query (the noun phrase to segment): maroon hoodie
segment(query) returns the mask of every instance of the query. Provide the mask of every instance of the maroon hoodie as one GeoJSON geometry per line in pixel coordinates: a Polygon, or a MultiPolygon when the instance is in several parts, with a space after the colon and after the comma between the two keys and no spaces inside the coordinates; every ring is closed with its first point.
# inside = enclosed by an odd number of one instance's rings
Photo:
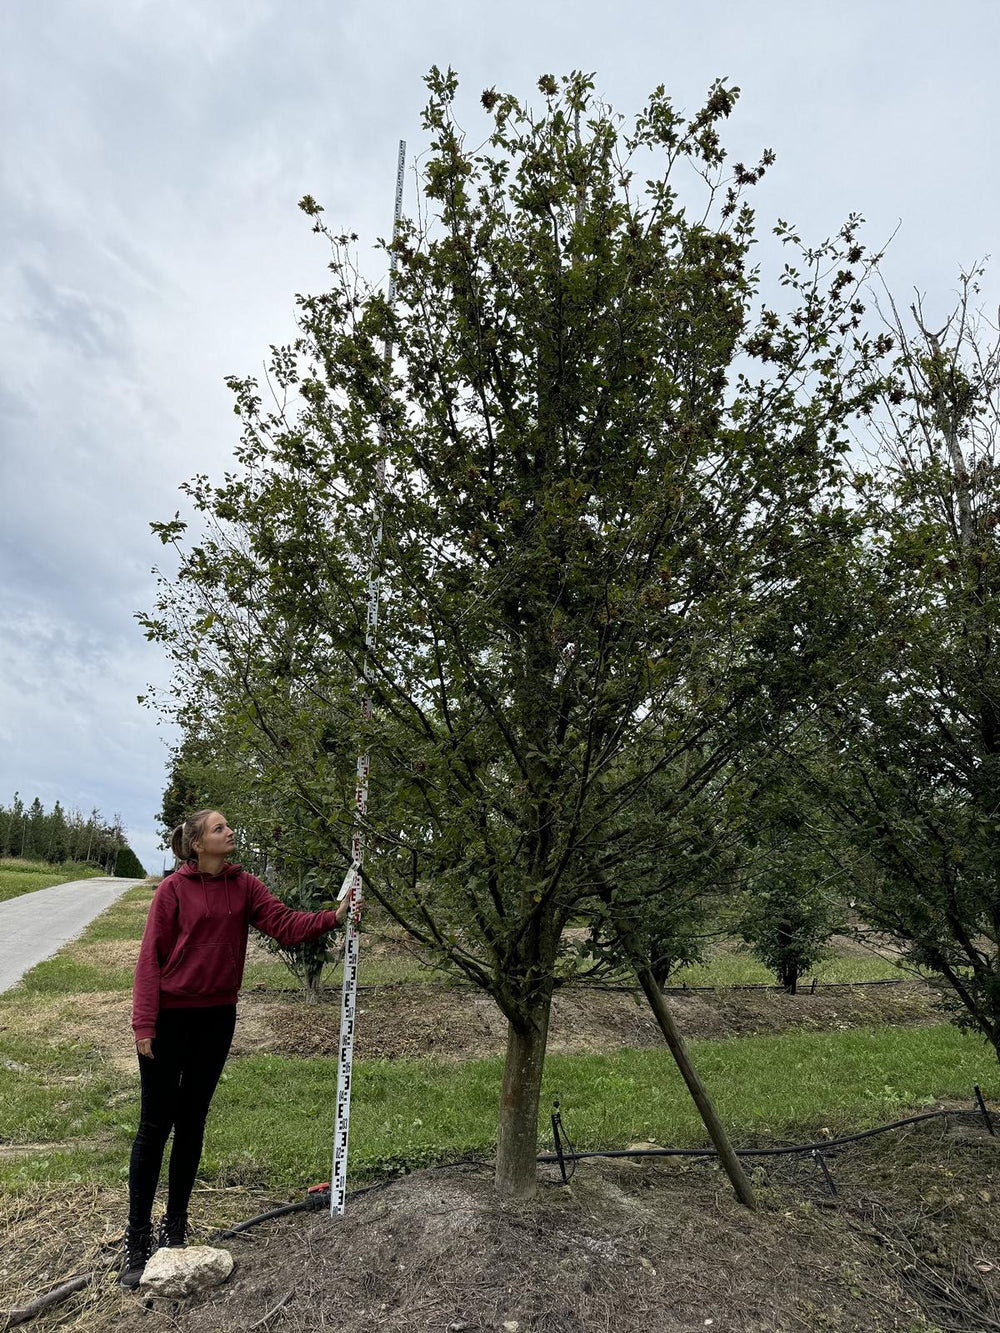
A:
{"type": "Polygon", "coordinates": [[[272,895],[260,880],[227,862],[215,876],[200,872],[195,862],[187,862],[161,881],[151,903],[135,972],[132,1023],[136,1041],[155,1036],[156,1019],[160,1010],[235,1004],[243,974],[250,924],[285,946],[308,942],[336,928],[336,913],[332,910],[312,912],[294,911],[272,895]]]}

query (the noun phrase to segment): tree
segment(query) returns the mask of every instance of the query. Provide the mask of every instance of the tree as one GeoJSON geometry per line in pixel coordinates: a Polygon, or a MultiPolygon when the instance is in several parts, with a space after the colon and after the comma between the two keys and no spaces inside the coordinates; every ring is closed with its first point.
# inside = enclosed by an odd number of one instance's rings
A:
{"type": "Polygon", "coordinates": [[[40,800],[36,795],[27,811],[24,828],[25,834],[22,851],[22,855],[30,857],[44,852],[44,838],[42,832],[42,826],[44,818],[44,809],[40,800]]]}
{"type": "MultiPolygon", "coordinates": [[[[78,810],[71,810],[68,818],[60,802],[56,801],[51,813],[47,814],[40,799],[36,796],[27,811],[19,795],[16,791],[10,811],[0,806],[0,824],[4,829],[0,852],[14,852],[29,859],[57,864],[67,859],[87,862],[101,867],[108,874],[114,873],[115,860],[121,853],[131,857],[133,866],[139,865],[127,845],[127,836],[118,814],[109,826],[98,811],[94,809],[86,822],[78,810]]],[[[136,872],[132,870],[117,872],[131,875],[136,872]]]]}
{"type": "Polygon", "coordinates": [[[65,814],[58,799],[48,820],[49,827],[47,837],[46,859],[53,863],[58,863],[68,859],[68,832],[66,823],[65,814]]]}
{"type": "Polygon", "coordinates": [[[845,924],[845,904],[833,895],[826,875],[815,878],[800,878],[800,869],[794,865],[774,871],[752,889],[750,901],[741,921],[741,934],[755,955],[774,973],[779,984],[790,994],[796,994],[799,979],[829,953],[829,939],[845,924]]]}
{"type": "Polygon", "coordinates": [[[6,824],[4,848],[4,854],[8,856],[18,856],[22,841],[22,826],[24,818],[24,805],[19,793],[15,791],[6,824]]]}
{"type": "Polygon", "coordinates": [[[116,877],[145,878],[146,871],[131,848],[126,845],[119,850],[115,859],[113,872],[116,877]]]}
{"type": "Polygon", "coordinates": [[[795,995],[799,979],[829,952],[829,939],[845,925],[848,881],[835,849],[831,850],[832,831],[826,827],[820,837],[816,819],[806,814],[812,793],[785,772],[756,806],[754,827],[747,831],[745,902],[739,920],[739,932],[757,958],[773,971],[780,986],[795,995]]]}
{"type": "Polygon", "coordinates": [[[885,347],[863,337],[858,290],[870,264],[853,218],[834,239],[811,251],[783,224],[778,235],[796,258],[781,274],[785,313],[759,302],[753,213],[742,197],[768,165],[727,167],[719,133],[738,91],[716,83],[703,109],[687,121],[659,88],[630,131],[596,98],[588,77],[542,78],[540,114],[491,89],[482,96],[490,121],[484,146],[470,149],[453,115],[457,78],[432,70],[424,122],[432,141],[422,174],[422,222],[407,222],[389,249],[399,266],[395,304],[361,281],[348,238],[328,231],[314,199],[301,204],[332,248],[330,290],[300,300],[300,337],[272,352],[269,411],[254,380],[232,380],[243,428],[238,471],[219,485],[198,477],[186,488],[206,528],[189,549],[180,518],[152,526],[182,557],[144,624],[175,661],[175,710],[225,713],[234,745],[265,787],[293,793],[310,818],[299,848],[320,867],[342,870],[350,856],[355,754],[371,752],[373,767],[365,888],[418,940],[491,994],[509,1022],[499,1115],[497,1185],[509,1195],[534,1190],[538,1101],[550,1006],[566,925],[583,907],[613,899],[635,858],[669,853],[678,825],[781,702],[776,691],[778,626],[802,627],[799,580],[844,523],[836,492],[845,421],[875,395],[862,373],[885,347]],[[375,722],[360,721],[354,700],[364,649],[367,542],[378,513],[384,610],[372,663],[375,722]],[[659,820],[629,818],[661,775],[659,820]],[[397,349],[388,376],[381,348],[387,339],[397,349]]]}
{"type": "Polygon", "coordinates": [[[189,726],[182,736],[180,743],[172,750],[167,780],[158,821],[162,829],[164,846],[169,848],[173,830],[195,811],[210,808],[224,809],[226,805],[225,792],[228,785],[221,777],[223,762],[218,754],[213,754],[210,740],[189,726]]]}
{"type": "Polygon", "coordinates": [[[938,331],[929,327],[921,300],[914,303],[907,323],[890,298],[889,317],[900,347],[896,381],[886,394],[873,470],[857,479],[871,523],[871,537],[859,555],[853,599],[859,623],[854,687],[830,700],[826,713],[827,755],[837,755],[836,768],[818,764],[811,770],[827,813],[852,838],[868,867],[855,889],[859,908],[872,925],[896,938],[914,963],[936,974],[960,1024],[979,1030],[1000,1056],[1000,827],[996,804],[1000,781],[1000,491],[996,452],[1000,416],[1000,337],[973,309],[979,273],[963,276],[959,303],[938,331]]]}

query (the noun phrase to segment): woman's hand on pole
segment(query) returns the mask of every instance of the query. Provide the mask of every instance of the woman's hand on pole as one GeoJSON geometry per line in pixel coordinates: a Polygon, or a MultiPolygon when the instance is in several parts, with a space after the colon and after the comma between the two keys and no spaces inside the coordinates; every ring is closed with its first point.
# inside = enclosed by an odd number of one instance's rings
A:
{"type": "Polygon", "coordinates": [[[136,1048],[139,1055],[152,1059],[153,1055],[151,1038],[145,1038],[136,1040],[136,1048]]]}

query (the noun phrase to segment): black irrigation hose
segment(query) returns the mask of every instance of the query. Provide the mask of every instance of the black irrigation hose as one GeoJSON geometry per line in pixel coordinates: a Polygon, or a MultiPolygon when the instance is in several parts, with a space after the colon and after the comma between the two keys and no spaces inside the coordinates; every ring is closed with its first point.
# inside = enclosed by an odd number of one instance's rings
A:
{"type": "MultiPolygon", "coordinates": [[[[736,1155],[743,1157],[774,1157],[804,1154],[814,1154],[918,1123],[950,1116],[983,1118],[979,1109],[952,1108],[923,1113],[852,1134],[812,1143],[774,1148],[735,1148],[736,1155]]],[[[566,1139],[569,1151],[562,1150],[561,1161],[575,1164],[579,1161],[594,1158],[608,1159],[674,1157],[708,1158],[718,1156],[715,1148],[694,1149],[670,1148],[619,1149],[576,1151],[566,1139]]],[[[272,1209],[217,1233],[220,1239],[230,1238],[260,1223],[298,1212],[318,1211],[329,1205],[329,1186],[322,1188],[314,1186],[305,1199],[272,1209]]],[[[348,1195],[352,1199],[388,1186],[399,1177],[394,1176],[353,1191],[348,1195]]],[[[470,1164],[473,1159],[465,1158],[457,1161],[437,1164],[429,1169],[446,1170],[470,1164]]],[[[539,1164],[560,1164],[560,1155],[552,1153],[536,1156],[539,1164]]]]}
{"type": "MultiPolygon", "coordinates": [[[[780,1156],[811,1153],[858,1141],[916,1123],[948,1116],[972,1116],[980,1118],[980,1111],[960,1108],[932,1111],[853,1134],[813,1143],[766,1149],[735,1149],[736,1156],[757,1157],[780,1156]]],[[[655,1157],[717,1157],[717,1149],[647,1148],[649,1149],[595,1150],[564,1154],[565,1159],[655,1157]]],[[[559,1161],[554,1153],[537,1157],[539,1163],[551,1164],[559,1161]]]]}
{"type": "MultiPolygon", "coordinates": [[[[886,986],[897,986],[913,982],[923,982],[924,978],[895,978],[837,982],[813,982],[799,986],[795,995],[810,995],[821,989],[843,989],[857,987],[886,986]]],[[[663,994],[682,994],[696,992],[739,991],[751,991],[784,992],[786,987],[767,983],[736,983],[729,985],[693,985],[665,986],[661,988],[663,994]]],[[[632,994],[638,991],[638,987],[595,982],[574,983],[577,988],[597,989],[611,992],[632,994]]]]}
{"type": "Polygon", "coordinates": [[[319,1211],[329,1200],[328,1192],[324,1194],[309,1195],[306,1199],[274,1208],[219,1232],[217,1236],[221,1239],[231,1238],[257,1224],[290,1214],[305,1211],[319,1211]]]}
{"type": "MultiPolygon", "coordinates": [[[[277,1207],[216,1233],[218,1239],[230,1238],[262,1222],[298,1212],[319,1211],[328,1207],[330,1200],[329,1185],[311,1187],[305,1199],[277,1207]]],[[[351,1191],[347,1197],[351,1200],[387,1187],[398,1177],[392,1176],[351,1191]]],[[[462,1158],[452,1162],[434,1164],[427,1169],[434,1170],[454,1169],[471,1164],[479,1165],[472,1158],[462,1158]]]]}
{"type": "MultiPolygon", "coordinates": [[[[320,1189],[312,1188],[305,1199],[277,1207],[217,1233],[220,1239],[230,1238],[260,1223],[298,1212],[319,1211],[328,1207],[330,1198],[329,1187],[320,1189]]],[[[390,1181],[380,1181],[368,1186],[352,1191],[349,1197],[353,1199],[372,1191],[385,1187],[390,1181]]]]}
{"type": "MultiPolygon", "coordinates": [[[[927,984],[923,978],[913,977],[837,982],[813,982],[798,988],[796,995],[808,995],[822,989],[844,989],[857,987],[896,986],[917,982],[927,984]]],[[[661,989],[664,994],[681,994],[699,992],[720,992],[750,991],[785,992],[784,986],[765,983],[736,983],[729,985],[694,985],[666,986],[661,989]]],[[[592,989],[615,993],[636,994],[640,988],[630,985],[583,981],[569,984],[571,989],[592,989]]],[[[374,991],[433,984],[430,978],[426,980],[401,980],[359,984],[358,991],[374,991]]],[[[266,995],[301,994],[301,987],[275,987],[258,984],[250,987],[247,992],[266,995]]],[[[447,989],[462,990],[479,990],[472,983],[452,983],[447,989]]],[[[337,992],[328,986],[327,991],[332,995],[337,992]]]]}

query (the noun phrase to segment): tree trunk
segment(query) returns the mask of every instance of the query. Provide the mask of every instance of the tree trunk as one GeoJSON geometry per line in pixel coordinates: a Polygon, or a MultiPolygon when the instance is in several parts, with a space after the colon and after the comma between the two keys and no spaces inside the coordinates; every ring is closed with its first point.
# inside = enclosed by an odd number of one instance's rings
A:
{"type": "Polygon", "coordinates": [[[499,1111],[498,1138],[495,1184],[501,1196],[525,1200],[534,1194],[537,1184],[536,1165],[539,1103],[551,1002],[550,990],[539,1005],[535,1007],[522,1031],[509,1022],[506,1055],[499,1111]]]}
{"type": "Polygon", "coordinates": [[[788,994],[795,995],[797,992],[797,984],[799,973],[797,966],[786,962],[779,967],[778,974],[778,979],[779,983],[788,994]]]}

